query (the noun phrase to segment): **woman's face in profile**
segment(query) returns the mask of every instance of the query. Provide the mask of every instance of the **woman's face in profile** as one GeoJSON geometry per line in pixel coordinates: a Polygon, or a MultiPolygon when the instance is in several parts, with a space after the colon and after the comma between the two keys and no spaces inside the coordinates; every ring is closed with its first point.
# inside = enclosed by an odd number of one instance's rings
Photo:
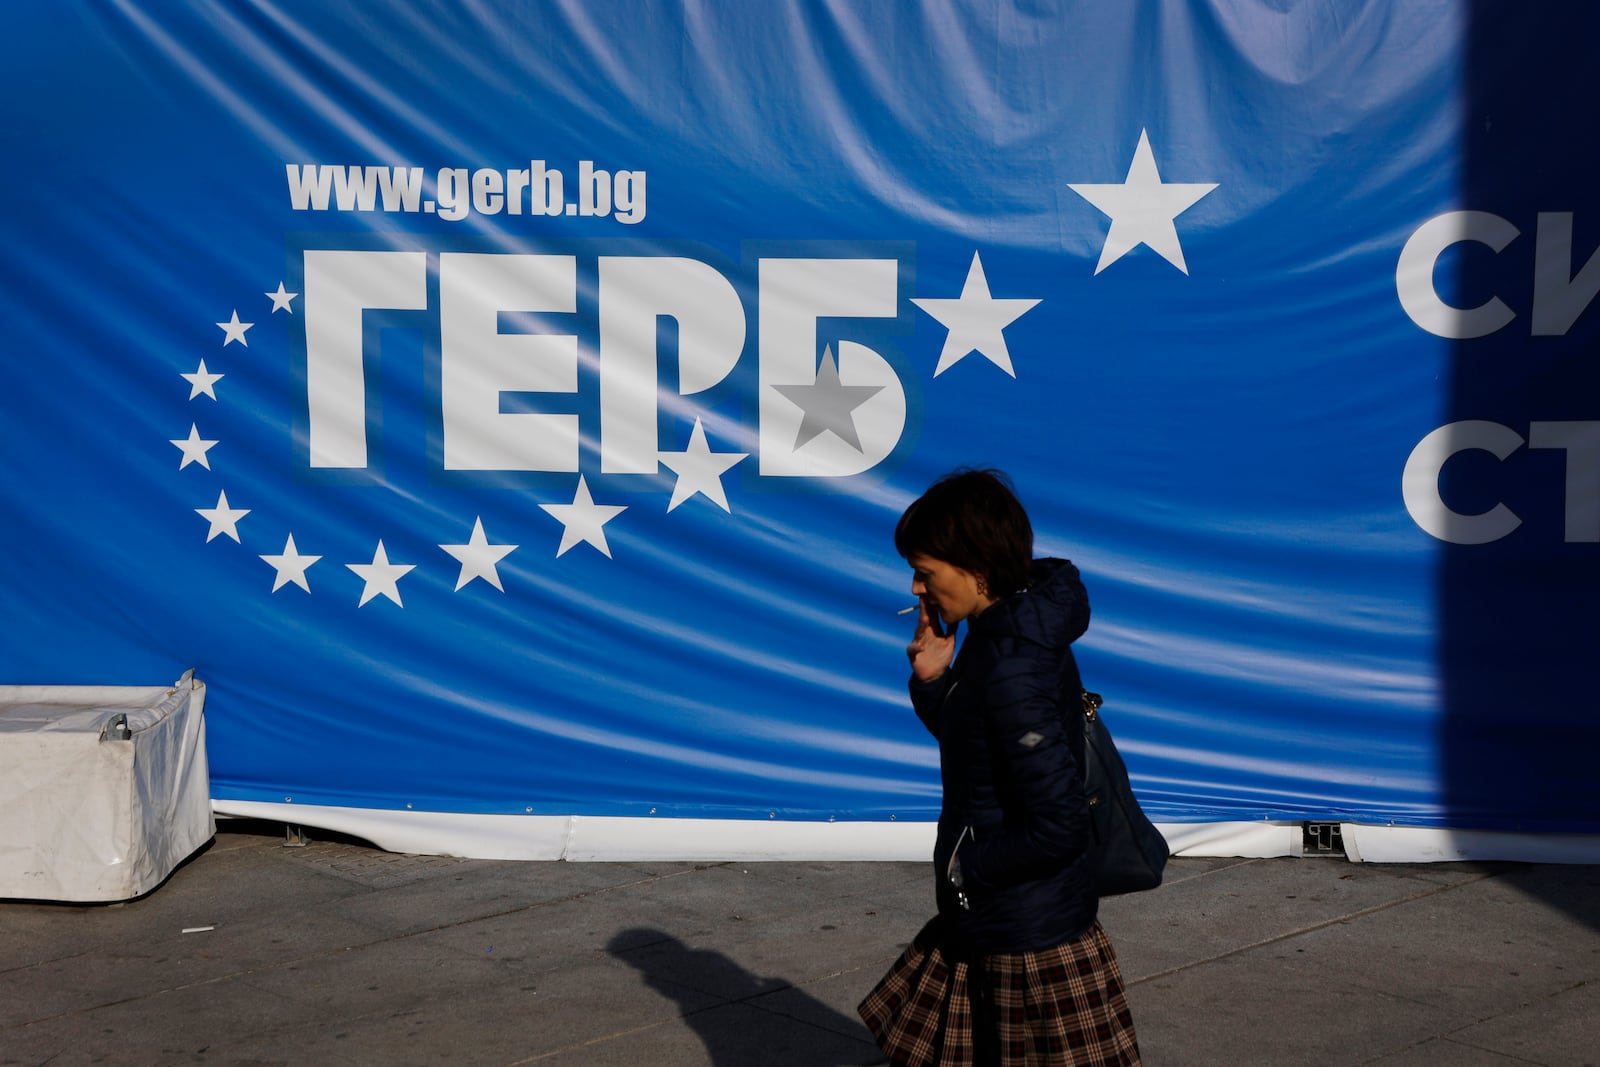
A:
{"type": "Polygon", "coordinates": [[[945,561],[921,554],[913,554],[906,559],[913,571],[911,590],[925,605],[930,616],[937,613],[946,627],[965,619],[973,618],[993,602],[987,597],[980,595],[977,576],[945,561]]]}

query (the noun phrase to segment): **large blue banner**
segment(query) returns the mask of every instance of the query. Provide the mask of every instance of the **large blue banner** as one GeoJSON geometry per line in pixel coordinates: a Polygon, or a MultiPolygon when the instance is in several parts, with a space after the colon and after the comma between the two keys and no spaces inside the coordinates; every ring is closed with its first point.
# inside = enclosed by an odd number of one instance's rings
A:
{"type": "Polygon", "coordinates": [[[422,811],[825,820],[929,820],[938,808],[937,754],[904,698],[909,574],[890,543],[896,516],[932,479],[959,465],[1006,469],[1033,514],[1041,552],[1075,560],[1095,612],[1079,652],[1152,816],[1163,821],[1317,819],[1534,831],[1600,829],[1591,684],[1600,557],[1600,416],[1593,299],[1600,287],[1590,66],[1600,20],[1588,7],[1451,2],[935,3],[161,3],[85,0],[12,11],[5,44],[0,522],[0,682],[149,684],[193,668],[205,682],[215,798],[422,811]]]}

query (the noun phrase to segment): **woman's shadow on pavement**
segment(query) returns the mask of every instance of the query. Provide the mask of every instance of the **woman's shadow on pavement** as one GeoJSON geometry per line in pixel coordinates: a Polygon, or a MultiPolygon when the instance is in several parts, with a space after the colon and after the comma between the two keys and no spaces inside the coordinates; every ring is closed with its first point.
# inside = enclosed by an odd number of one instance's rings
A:
{"type": "Polygon", "coordinates": [[[861,1021],[838,1011],[782,978],[756,976],[719,951],[693,948],[660,929],[632,928],[616,934],[607,944],[608,953],[638,970],[650,988],[676,1003],[682,1018],[706,1047],[707,1063],[717,1067],[745,1067],[758,1063],[770,1067],[838,1067],[885,1062],[861,1021]]]}

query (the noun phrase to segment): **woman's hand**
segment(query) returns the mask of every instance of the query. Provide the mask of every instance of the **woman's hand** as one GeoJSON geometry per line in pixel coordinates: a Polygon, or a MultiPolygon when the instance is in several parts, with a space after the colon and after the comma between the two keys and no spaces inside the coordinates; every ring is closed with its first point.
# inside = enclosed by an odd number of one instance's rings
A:
{"type": "Polygon", "coordinates": [[[913,638],[906,650],[913,674],[919,681],[933,681],[947,670],[953,658],[958,623],[947,629],[942,625],[936,615],[930,615],[925,602],[919,603],[917,625],[913,638]]]}

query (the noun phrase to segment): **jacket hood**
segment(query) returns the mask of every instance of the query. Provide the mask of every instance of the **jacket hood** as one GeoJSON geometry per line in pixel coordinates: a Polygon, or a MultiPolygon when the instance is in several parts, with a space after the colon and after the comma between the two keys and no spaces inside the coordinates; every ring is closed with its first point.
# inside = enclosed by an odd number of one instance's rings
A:
{"type": "Polygon", "coordinates": [[[1010,634],[1049,646],[1066,645],[1074,641],[1086,631],[1090,617],[1089,600],[1077,569],[1069,560],[1046,558],[1035,560],[1030,567],[1028,587],[995,603],[975,621],[975,627],[994,634],[1010,634]]]}

